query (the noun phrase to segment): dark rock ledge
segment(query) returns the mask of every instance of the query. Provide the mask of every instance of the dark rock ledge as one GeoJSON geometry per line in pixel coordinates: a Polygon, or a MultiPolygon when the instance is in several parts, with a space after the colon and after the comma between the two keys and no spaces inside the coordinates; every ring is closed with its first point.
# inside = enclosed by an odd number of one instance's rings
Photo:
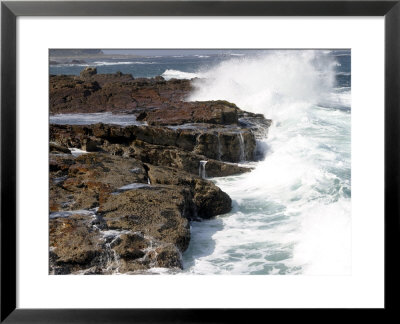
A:
{"type": "Polygon", "coordinates": [[[51,274],[89,274],[140,273],[154,267],[182,269],[181,253],[187,249],[190,239],[190,221],[205,219],[227,213],[231,210],[231,198],[207,178],[234,175],[252,170],[236,163],[243,161],[255,161],[258,157],[256,138],[266,135],[271,122],[260,115],[248,113],[225,101],[189,102],[182,101],[192,89],[191,80],[174,80],[166,81],[161,77],[150,79],[135,79],[131,76],[120,73],[98,76],[96,69],[86,68],[79,77],[69,76],[50,76],[50,113],[64,113],[110,112],[134,114],[147,125],[120,126],[104,124],[82,125],[50,125],[50,180],[50,215],[49,222],[50,244],[50,259],[49,270],[51,274]],[[76,149],[87,151],[83,154],[76,154],[76,149]]]}

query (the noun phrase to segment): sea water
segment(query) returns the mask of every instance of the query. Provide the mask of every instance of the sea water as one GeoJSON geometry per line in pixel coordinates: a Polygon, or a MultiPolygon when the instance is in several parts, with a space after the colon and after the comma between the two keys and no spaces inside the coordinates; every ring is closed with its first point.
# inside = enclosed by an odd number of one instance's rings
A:
{"type": "Polygon", "coordinates": [[[260,113],[273,120],[268,138],[263,140],[265,159],[258,164],[253,172],[237,176],[215,179],[216,184],[233,198],[233,211],[212,220],[192,224],[192,239],[188,250],[184,255],[184,262],[187,273],[199,274],[351,274],[351,127],[350,51],[272,51],[255,57],[246,57],[224,61],[203,75],[208,81],[198,80],[190,100],[224,99],[235,103],[244,110],[260,113]]]}
{"type": "Polygon", "coordinates": [[[99,113],[80,113],[58,114],[50,115],[49,120],[51,124],[68,125],[88,125],[100,123],[117,125],[121,126],[142,125],[147,125],[147,123],[138,121],[136,120],[136,116],[132,114],[114,114],[110,112],[103,112],[99,113]]]}
{"type": "MultiPolygon", "coordinates": [[[[118,71],[132,74],[136,77],[151,77],[162,74],[166,79],[202,77],[195,82],[194,91],[186,100],[203,100],[224,99],[234,103],[244,110],[262,114],[273,120],[268,137],[257,143],[264,151],[264,159],[256,163],[254,172],[236,176],[211,179],[223,190],[229,194],[233,201],[233,208],[231,212],[206,221],[192,223],[192,236],[188,250],[183,254],[184,274],[195,274],[351,274],[351,53],[347,50],[268,50],[264,51],[236,51],[206,55],[189,54],[139,58],[134,61],[117,61],[97,62],[98,73],[112,73],[118,71]]],[[[50,67],[50,73],[79,74],[83,66],[66,65],[50,67]]]]}

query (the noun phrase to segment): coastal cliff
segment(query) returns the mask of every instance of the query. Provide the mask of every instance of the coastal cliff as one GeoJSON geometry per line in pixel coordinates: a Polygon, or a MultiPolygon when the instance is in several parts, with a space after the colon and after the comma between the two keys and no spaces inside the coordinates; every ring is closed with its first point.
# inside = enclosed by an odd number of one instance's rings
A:
{"type": "Polygon", "coordinates": [[[208,218],[227,213],[231,210],[231,198],[207,178],[229,176],[251,171],[250,167],[241,166],[239,162],[254,161],[261,157],[257,147],[257,139],[266,135],[271,122],[262,115],[243,111],[233,103],[221,100],[215,101],[191,102],[184,101],[194,86],[192,80],[165,80],[161,77],[146,79],[136,79],[127,74],[97,74],[96,69],[87,68],[78,76],[50,76],[50,114],[60,116],[71,114],[98,114],[111,113],[133,118],[136,123],[129,125],[120,125],[109,123],[89,123],[85,124],[51,123],[49,131],[50,201],[50,274],[82,273],[87,274],[136,273],[157,267],[175,269],[182,269],[182,254],[190,243],[190,222],[208,218]]]}

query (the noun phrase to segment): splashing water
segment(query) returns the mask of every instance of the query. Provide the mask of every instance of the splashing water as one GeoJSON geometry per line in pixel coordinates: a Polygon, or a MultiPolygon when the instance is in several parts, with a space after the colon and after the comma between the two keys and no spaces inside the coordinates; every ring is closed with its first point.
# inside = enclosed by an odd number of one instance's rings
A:
{"type": "Polygon", "coordinates": [[[217,137],[218,149],[218,154],[217,158],[220,162],[221,161],[222,155],[221,144],[220,137],[220,133],[217,133],[217,137]]]}
{"type": "Polygon", "coordinates": [[[199,163],[199,176],[204,179],[206,178],[206,167],[207,161],[201,160],[199,163]]]}
{"type": "Polygon", "coordinates": [[[350,86],[341,84],[342,76],[336,69],[344,67],[330,51],[270,51],[256,57],[242,57],[228,60],[203,73],[206,79],[196,80],[195,89],[188,100],[210,100],[223,99],[237,104],[241,109],[257,113],[263,113],[265,117],[273,120],[268,139],[264,139],[257,147],[264,147],[265,159],[259,163],[253,172],[237,176],[215,179],[216,184],[231,196],[233,203],[233,212],[208,221],[192,223],[192,238],[189,248],[184,254],[185,273],[207,274],[351,274],[351,213],[350,86]]]}
{"type": "Polygon", "coordinates": [[[239,138],[240,150],[240,154],[239,161],[241,162],[245,160],[245,146],[243,137],[242,133],[239,133],[238,138],[239,138]]]}

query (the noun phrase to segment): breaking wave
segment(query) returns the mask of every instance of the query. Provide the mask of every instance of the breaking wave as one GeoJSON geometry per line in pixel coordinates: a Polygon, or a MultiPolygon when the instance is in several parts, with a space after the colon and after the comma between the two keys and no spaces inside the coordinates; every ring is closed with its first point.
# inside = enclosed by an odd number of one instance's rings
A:
{"type": "Polygon", "coordinates": [[[167,80],[175,78],[178,79],[191,79],[201,77],[201,73],[194,73],[179,71],[180,70],[167,69],[161,76],[165,79],[167,80]]]}
{"type": "Polygon", "coordinates": [[[223,99],[237,104],[241,109],[262,114],[273,120],[268,139],[264,139],[265,159],[259,163],[253,172],[238,176],[215,179],[217,185],[233,198],[233,212],[215,219],[192,224],[192,239],[189,249],[184,255],[186,273],[207,274],[215,273],[226,274],[351,274],[351,188],[350,111],[351,97],[350,88],[341,86],[336,79],[338,63],[330,51],[277,51],[255,57],[243,57],[230,59],[203,73],[202,78],[195,81],[195,89],[188,100],[210,100],[223,99]]]}

